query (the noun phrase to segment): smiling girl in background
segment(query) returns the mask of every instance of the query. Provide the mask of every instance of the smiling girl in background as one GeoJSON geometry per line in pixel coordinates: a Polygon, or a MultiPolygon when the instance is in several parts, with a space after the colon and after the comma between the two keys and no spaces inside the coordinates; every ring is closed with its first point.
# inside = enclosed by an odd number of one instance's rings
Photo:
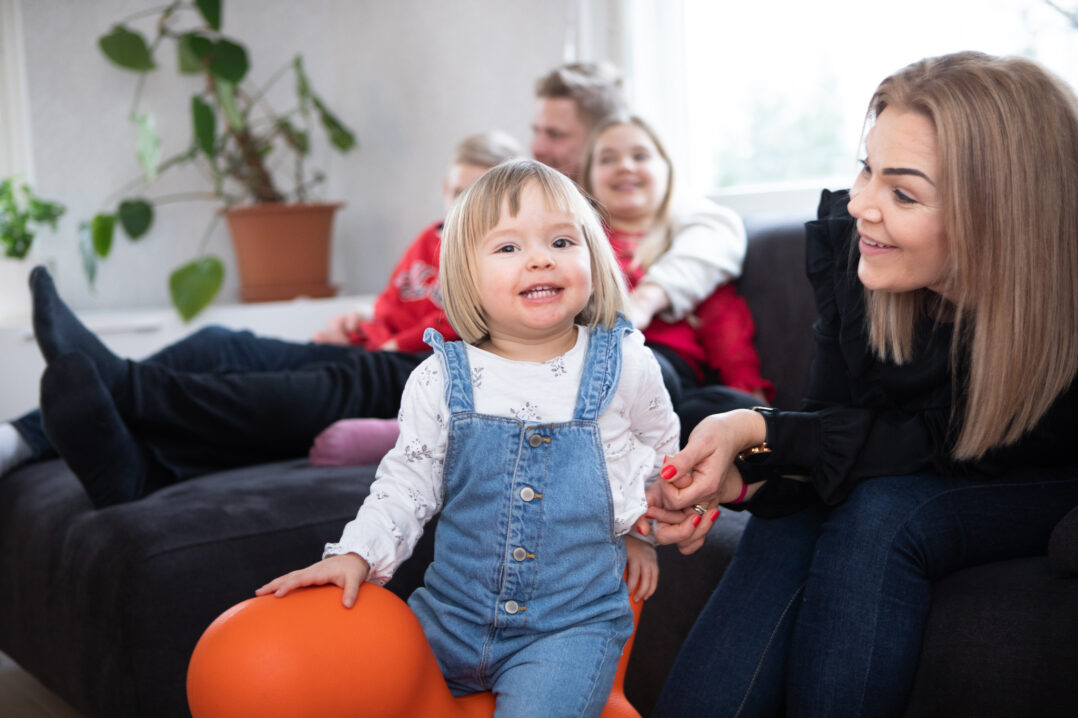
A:
{"type": "MultiPolygon", "coordinates": [[[[654,130],[637,116],[612,117],[598,126],[589,145],[583,173],[583,188],[602,204],[607,213],[606,233],[627,280],[634,323],[658,358],[685,437],[701,417],[714,412],[764,403],[773,397],[773,386],[760,376],[760,361],[753,342],[755,327],[748,307],[731,282],[715,286],[711,275],[692,271],[694,263],[672,263],[677,272],[666,271],[672,260],[687,256],[699,258],[726,252],[721,234],[710,235],[695,228],[692,247],[684,245],[683,228],[669,219],[674,193],[674,175],[671,161],[654,130]],[[672,311],[670,295],[698,299],[678,315],[672,311]]],[[[725,213],[730,223],[740,226],[740,220],[730,209],[714,208],[725,213]]]]}

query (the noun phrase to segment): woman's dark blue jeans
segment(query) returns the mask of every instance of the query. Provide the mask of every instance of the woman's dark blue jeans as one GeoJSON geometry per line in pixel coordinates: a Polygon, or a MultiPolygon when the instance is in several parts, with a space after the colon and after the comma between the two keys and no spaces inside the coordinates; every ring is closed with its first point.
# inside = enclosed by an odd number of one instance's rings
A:
{"type": "Polygon", "coordinates": [[[815,506],[780,519],[749,521],[731,564],[690,632],[669,675],[653,716],[826,716],[830,718],[902,716],[919,660],[923,628],[931,603],[933,581],[964,567],[1045,553],[1052,528],[1078,501],[1078,466],[1067,469],[1029,469],[987,482],[936,476],[902,476],[873,479],[858,486],[845,503],[837,507],[815,506]]]}

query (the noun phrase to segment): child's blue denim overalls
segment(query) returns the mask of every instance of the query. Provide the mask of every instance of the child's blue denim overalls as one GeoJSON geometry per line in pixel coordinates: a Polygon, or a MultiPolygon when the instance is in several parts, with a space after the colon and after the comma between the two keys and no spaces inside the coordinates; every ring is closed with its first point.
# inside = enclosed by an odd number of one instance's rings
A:
{"type": "Polygon", "coordinates": [[[632,614],[623,578],[625,555],[623,538],[615,536],[611,493],[597,419],[615,395],[620,373],[622,337],[632,328],[622,319],[614,330],[596,328],[591,334],[572,421],[544,424],[476,413],[473,408],[471,374],[463,342],[445,343],[439,333],[428,329],[424,338],[442,360],[447,376],[446,400],[451,414],[444,471],[444,501],[435,538],[435,559],[408,602],[420,620],[454,695],[494,690],[498,716],[572,717],[599,715],[607,700],[623,645],[632,631],[632,614]]]}

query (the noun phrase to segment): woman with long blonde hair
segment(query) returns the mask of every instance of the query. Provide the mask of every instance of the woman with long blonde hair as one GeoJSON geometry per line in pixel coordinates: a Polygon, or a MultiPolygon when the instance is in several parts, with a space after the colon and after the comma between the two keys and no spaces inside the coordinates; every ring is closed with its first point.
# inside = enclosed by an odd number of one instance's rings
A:
{"type": "Polygon", "coordinates": [[[701,545],[711,522],[692,522],[692,506],[722,503],[752,511],[737,554],[684,645],[654,715],[775,715],[785,705],[801,716],[899,716],[904,710],[914,678],[934,581],[967,566],[1045,553],[1051,528],[1078,502],[1078,460],[1071,445],[1078,420],[1078,105],[1072,90],[1030,60],[960,53],[918,61],[882,81],[870,102],[862,170],[850,192],[824,193],[817,220],[807,226],[807,266],[819,309],[812,380],[801,412],[739,410],[706,418],[663,472],[669,481],[650,497],[659,540],[692,552],[701,545]]]}

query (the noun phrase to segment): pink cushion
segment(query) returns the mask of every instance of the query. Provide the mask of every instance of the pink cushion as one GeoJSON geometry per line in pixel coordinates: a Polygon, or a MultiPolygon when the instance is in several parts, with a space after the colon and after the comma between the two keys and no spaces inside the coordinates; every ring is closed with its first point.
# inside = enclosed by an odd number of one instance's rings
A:
{"type": "Polygon", "coordinates": [[[316,437],[309,453],[309,464],[320,466],[338,466],[376,464],[393,447],[399,434],[397,419],[382,419],[362,418],[341,420],[331,425],[316,437]]]}

